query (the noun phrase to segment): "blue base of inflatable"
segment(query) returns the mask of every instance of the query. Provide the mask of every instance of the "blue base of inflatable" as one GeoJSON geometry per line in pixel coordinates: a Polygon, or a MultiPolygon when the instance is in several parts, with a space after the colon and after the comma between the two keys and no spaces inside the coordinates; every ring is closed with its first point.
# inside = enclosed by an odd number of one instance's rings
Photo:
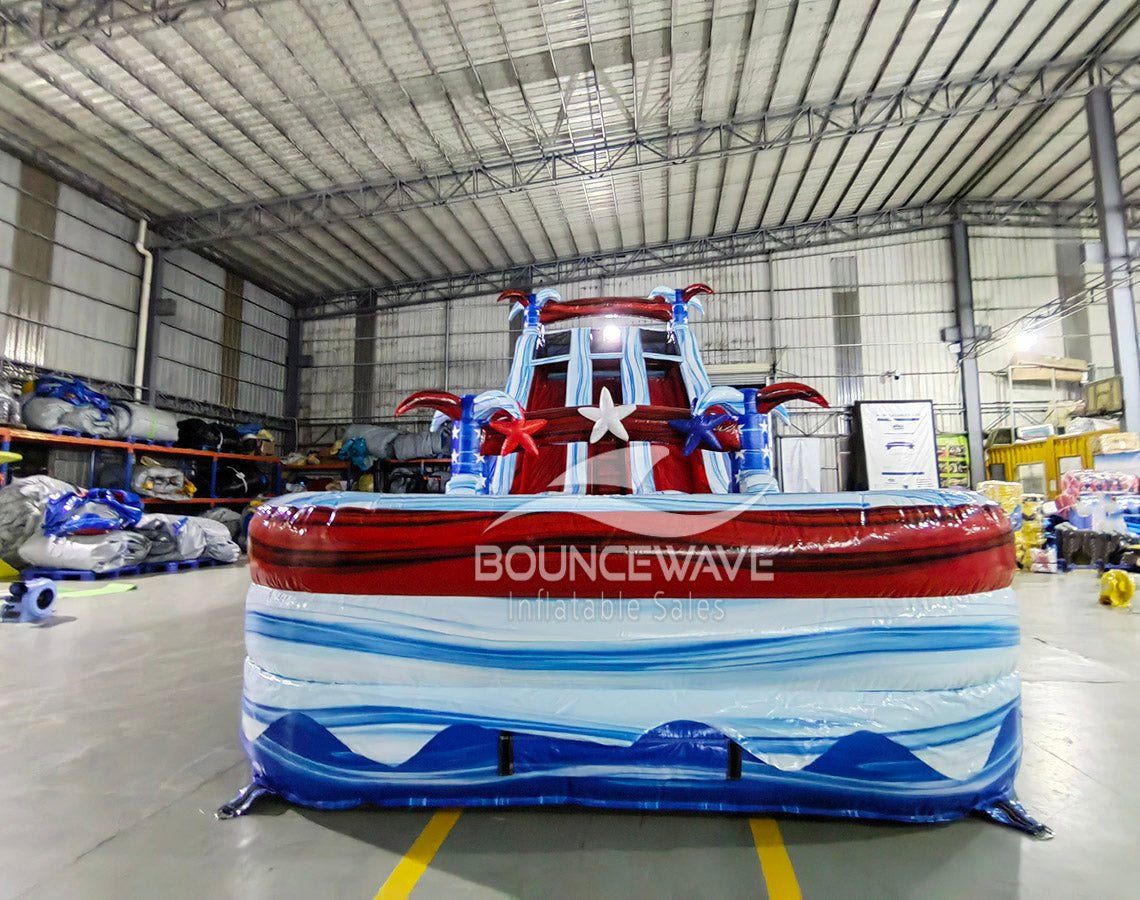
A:
{"type": "Polygon", "coordinates": [[[253,783],[218,812],[223,818],[242,814],[259,797],[272,794],[293,803],[329,810],[368,805],[387,807],[460,807],[570,805],[596,808],[813,815],[912,822],[947,822],[975,812],[1034,834],[1041,828],[1010,799],[1020,751],[1019,713],[1015,708],[1006,716],[984,769],[965,781],[949,779],[928,766],[907,749],[880,735],[860,731],[841,739],[812,763],[798,771],[783,771],[756,758],[720,732],[696,722],[671,722],[654,729],[627,747],[506,732],[465,725],[447,727],[402,765],[388,766],[357,754],[307,714],[286,712],[255,739],[244,743],[253,765],[253,783]]]}
{"type": "Polygon", "coordinates": [[[103,580],[152,574],[171,573],[180,571],[229,565],[233,564],[207,558],[193,560],[145,563],[98,572],[86,570],[46,568],[42,567],[27,568],[21,571],[21,580],[40,577],[56,581],[86,581],[103,580]]]}

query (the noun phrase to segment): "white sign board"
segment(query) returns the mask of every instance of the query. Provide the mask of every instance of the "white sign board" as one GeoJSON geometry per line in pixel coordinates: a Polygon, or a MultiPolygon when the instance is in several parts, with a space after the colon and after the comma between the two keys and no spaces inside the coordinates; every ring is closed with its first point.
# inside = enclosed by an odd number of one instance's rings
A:
{"type": "Polygon", "coordinates": [[[932,402],[928,401],[904,401],[900,402],[864,402],[856,405],[862,439],[868,489],[873,490],[936,488],[940,487],[932,402]]]}

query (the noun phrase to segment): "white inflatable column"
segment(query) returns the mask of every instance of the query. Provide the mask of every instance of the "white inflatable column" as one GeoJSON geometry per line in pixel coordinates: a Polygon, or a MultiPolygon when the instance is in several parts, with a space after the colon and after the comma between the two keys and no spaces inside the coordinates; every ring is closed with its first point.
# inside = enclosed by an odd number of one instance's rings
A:
{"type": "MultiPolygon", "coordinates": [[[[525,407],[534,379],[534,354],[538,345],[539,333],[537,329],[527,326],[517,340],[505,392],[525,407]]],[[[495,458],[491,477],[489,494],[509,494],[516,473],[519,457],[519,452],[495,458]]],[[[531,410],[527,410],[528,417],[531,410]]]]}
{"type": "MultiPolygon", "coordinates": [[[[640,327],[631,326],[624,330],[621,363],[622,398],[620,402],[625,404],[650,405],[648,378],[643,351],[640,327]]],[[[653,493],[656,489],[652,470],[653,462],[650,443],[645,441],[630,441],[628,449],[631,475],[631,488],[633,493],[653,493]]]]}
{"type": "MultiPolygon", "coordinates": [[[[593,406],[592,360],[590,354],[590,328],[574,328],[570,333],[571,337],[567,373],[565,406],[570,407],[593,406]]],[[[583,441],[568,444],[563,492],[579,494],[587,492],[589,444],[583,441]]]]}

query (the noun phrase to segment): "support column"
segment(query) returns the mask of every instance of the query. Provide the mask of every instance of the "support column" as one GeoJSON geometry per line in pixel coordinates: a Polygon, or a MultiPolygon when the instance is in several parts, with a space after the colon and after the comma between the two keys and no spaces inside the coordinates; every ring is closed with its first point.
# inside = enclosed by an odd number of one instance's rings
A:
{"type": "Polygon", "coordinates": [[[1098,223],[1104,258],[1104,268],[1115,369],[1122,381],[1123,412],[1121,430],[1140,431],[1140,356],[1133,294],[1130,282],[1129,246],[1111,94],[1107,87],[1099,86],[1089,91],[1085,103],[1093,169],[1098,223]]]}
{"type": "MultiPolygon", "coordinates": [[[[372,421],[376,414],[375,403],[375,387],[376,371],[375,367],[376,313],[362,308],[355,316],[355,339],[354,343],[352,415],[354,423],[367,423],[372,421]]],[[[361,300],[361,307],[365,306],[367,301],[361,300]]]]}
{"type": "Polygon", "coordinates": [[[146,396],[150,405],[157,405],[157,376],[160,340],[160,322],[162,299],[164,287],[166,250],[155,248],[152,252],[152,274],[146,326],[147,343],[143,364],[142,380],[146,396]]]}
{"type": "MultiPolygon", "coordinates": [[[[952,262],[954,281],[956,322],[963,349],[967,348],[976,337],[968,231],[965,222],[955,219],[950,228],[952,262]]],[[[976,356],[963,354],[960,360],[960,372],[964,413],[970,460],[971,487],[985,479],[985,456],[980,391],[979,370],[976,356]]]]}
{"type": "Polygon", "coordinates": [[[302,362],[302,323],[295,308],[288,322],[285,368],[285,385],[283,411],[284,417],[292,422],[291,442],[287,446],[288,450],[297,451],[299,443],[300,377],[302,362]]]}

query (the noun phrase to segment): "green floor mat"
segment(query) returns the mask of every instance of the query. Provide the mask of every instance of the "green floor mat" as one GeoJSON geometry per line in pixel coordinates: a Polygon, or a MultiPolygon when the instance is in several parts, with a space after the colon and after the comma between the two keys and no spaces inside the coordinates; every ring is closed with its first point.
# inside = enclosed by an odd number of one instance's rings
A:
{"type": "Polygon", "coordinates": [[[69,597],[96,596],[129,592],[137,589],[137,585],[133,583],[116,581],[109,581],[91,587],[86,583],[77,583],[57,582],[57,595],[62,598],[69,597]]]}

